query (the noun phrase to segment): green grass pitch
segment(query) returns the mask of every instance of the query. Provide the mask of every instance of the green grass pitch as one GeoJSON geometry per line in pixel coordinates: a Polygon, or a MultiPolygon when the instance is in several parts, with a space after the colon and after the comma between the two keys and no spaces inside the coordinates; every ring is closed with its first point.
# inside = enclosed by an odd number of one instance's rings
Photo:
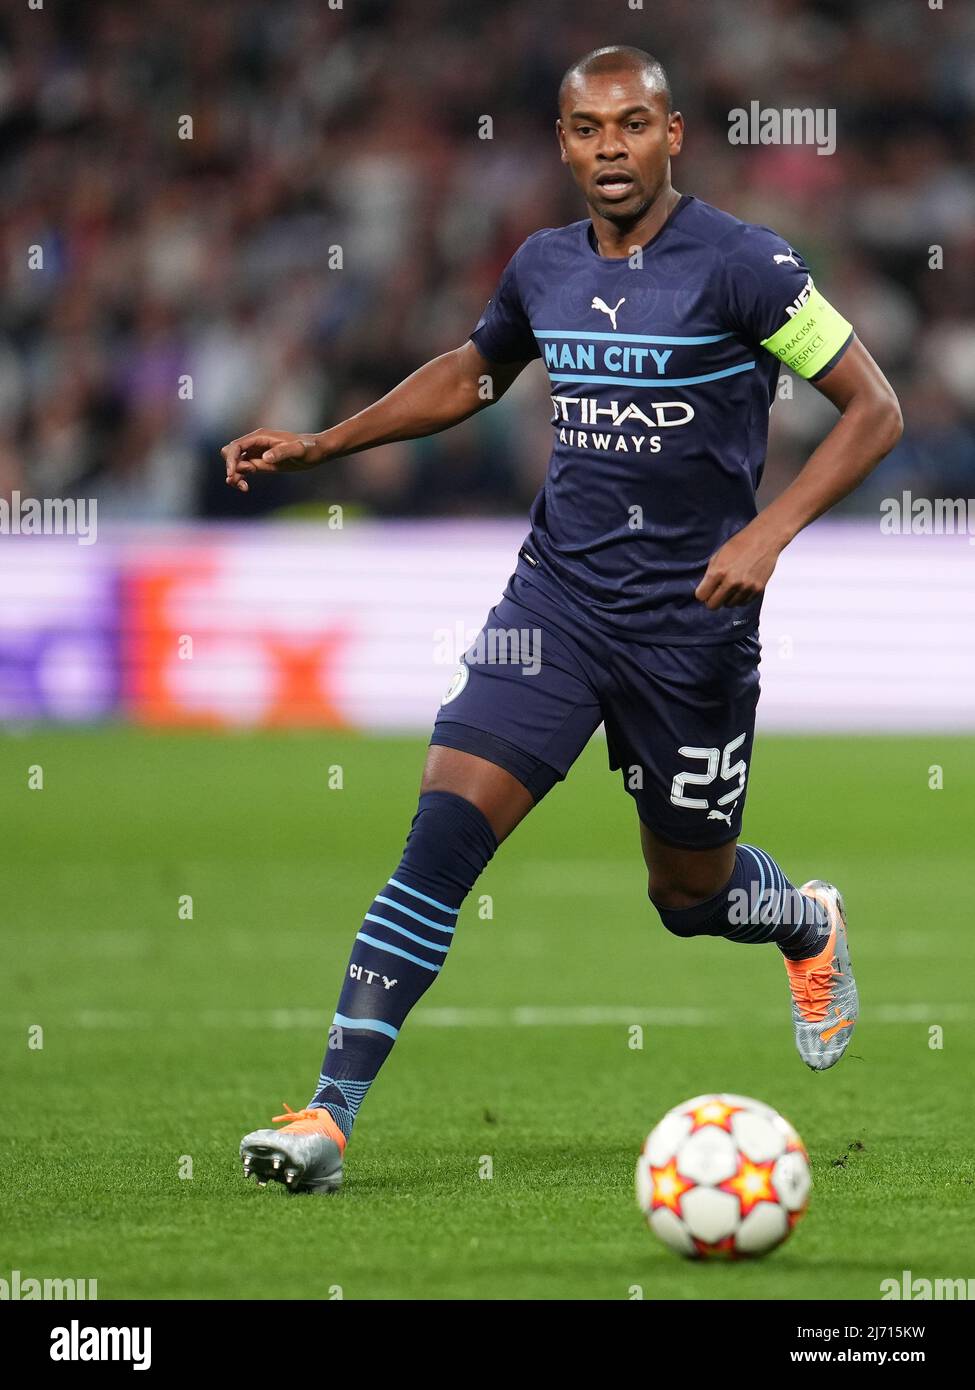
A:
{"type": "Polygon", "coordinates": [[[795,881],[829,876],[846,894],[863,1014],[852,1049],[834,1071],[811,1074],[794,1053],[785,973],[776,949],[670,938],[648,906],[633,808],[598,741],[502,849],[468,901],[447,967],[412,1018],[362,1109],[337,1198],[301,1198],[243,1181],[236,1151],[241,1134],[309,1098],[352,938],[372,897],[396,865],[414,805],[425,741],[322,734],[175,735],[113,729],[80,732],[30,731],[0,741],[0,847],[3,925],[0,1276],[97,1278],[99,1298],[507,1298],[630,1299],[877,1299],[884,1277],[972,1277],[975,1161],[971,808],[975,799],[975,740],[939,734],[909,738],[759,738],[743,837],[772,851],[795,881]],[[712,1089],[747,1093],[778,1107],[799,1129],[813,1157],[811,1210],[784,1248],[758,1262],[688,1264],[654,1241],[634,1205],[632,1169],[644,1135],[671,1104],[712,1089]],[[928,788],[931,765],[943,767],[943,790],[928,788]],[[43,789],[28,789],[29,767],[43,768],[43,789]],[[630,1024],[643,1024],[643,1049],[632,1049],[630,1024]],[[192,895],[192,920],[179,919],[181,896],[192,895]],[[43,1028],[43,1047],[28,1046],[31,1026],[43,1028]],[[342,767],[343,788],[328,786],[333,767],[342,767]],[[479,916],[480,895],[490,895],[492,916],[479,916]]]}

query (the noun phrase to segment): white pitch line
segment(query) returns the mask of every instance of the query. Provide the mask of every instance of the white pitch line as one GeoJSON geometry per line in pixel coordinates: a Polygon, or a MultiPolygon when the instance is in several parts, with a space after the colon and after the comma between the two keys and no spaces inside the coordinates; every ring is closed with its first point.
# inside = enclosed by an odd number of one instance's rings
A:
{"type": "MultiPolygon", "coordinates": [[[[707,1007],[587,1006],[447,1007],[421,1009],[409,1019],[409,1025],[447,1029],[480,1028],[628,1026],[636,1024],[659,1028],[715,1026],[782,1025],[784,1015],[782,1009],[767,1009],[745,1016],[707,1007]]],[[[186,1013],[153,1015],[143,1011],[82,1010],[52,1019],[63,1026],[96,1031],[132,1031],[156,1028],[162,1031],[205,1029],[211,1030],[260,1029],[275,1031],[327,1029],[330,1019],[323,1011],[306,1008],[278,1008],[258,1010],[204,1010],[197,1014],[186,1013]]],[[[860,1017],[866,1024],[897,1025],[971,1022],[975,1017],[975,1006],[957,1003],[872,1004],[860,1017]]],[[[28,1027],[44,1020],[40,1009],[17,1025],[8,1019],[6,1027],[28,1027]]]]}
{"type": "Polygon", "coordinates": [[[416,1022],[428,1026],[444,1028],[481,1027],[535,1027],[628,1025],[634,1023],[644,1023],[662,1027],[681,1026],[699,1026],[721,1022],[724,1017],[719,1011],[692,1007],[682,1008],[668,1008],[609,1006],[522,1006],[509,1009],[477,1007],[429,1008],[416,1013],[416,1022]]]}

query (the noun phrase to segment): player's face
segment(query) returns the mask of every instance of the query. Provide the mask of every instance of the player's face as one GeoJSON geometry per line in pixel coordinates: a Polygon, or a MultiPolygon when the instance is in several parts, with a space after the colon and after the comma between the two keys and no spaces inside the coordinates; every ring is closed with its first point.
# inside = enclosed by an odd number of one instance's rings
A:
{"type": "Polygon", "coordinates": [[[557,127],[563,157],[594,212],[612,221],[629,222],[642,216],[668,181],[669,158],[680,151],[683,129],[682,116],[668,111],[666,98],[642,73],[625,71],[578,79],[566,93],[557,127]]]}

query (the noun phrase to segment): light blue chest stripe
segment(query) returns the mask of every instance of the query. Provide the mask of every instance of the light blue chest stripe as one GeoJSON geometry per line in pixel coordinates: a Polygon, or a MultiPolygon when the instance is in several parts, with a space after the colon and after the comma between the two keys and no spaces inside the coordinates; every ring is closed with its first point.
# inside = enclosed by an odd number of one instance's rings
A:
{"type": "Polygon", "coordinates": [[[757,362],[753,360],[712,373],[682,378],[675,378],[664,376],[653,378],[624,378],[616,376],[601,376],[586,374],[567,374],[554,371],[550,372],[552,384],[557,385],[562,383],[599,384],[653,388],[660,384],[680,386],[709,382],[744,372],[755,368],[757,362]]]}
{"type": "Polygon", "coordinates": [[[733,336],[730,332],[714,335],[690,336],[645,335],[605,332],[592,332],[533,329],[534,337],[539,338],[574,339],[604,341],[615,341],[631,343],[648,343],[680,345],[708,344],[723,341],[733,336]]]}

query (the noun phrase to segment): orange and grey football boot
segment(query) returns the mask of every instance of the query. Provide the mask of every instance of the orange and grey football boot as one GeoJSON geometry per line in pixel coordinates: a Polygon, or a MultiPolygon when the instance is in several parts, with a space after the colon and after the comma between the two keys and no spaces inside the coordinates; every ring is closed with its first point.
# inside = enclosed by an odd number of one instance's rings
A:
{"type": "Polygon", "coordinates": [[[241,1140],[240,1151],[245,1179],[254,1175],[261,1187],[271,1180],[282,1182],[290,1192],[329,1194],[341,1186],[346,1136],[325,1108],[304,1109],[296,1113],[284,1102],[285,1114],[273,1118],[273,1122],[288,1121],[280,1130],[261,1129],[248,1134],[241,1140]]]}
{"type": "Polygon", "coordinates": [[[793,1002],[792,1009],[796,1046],[803,1061],[813,1070],[824,1070],[833,1066],[843,1055],[851,1039],[859,1008],[857,988],[853,974],[847,939],[847,924],[843,897],[833,884],[821,880],[811,880],[801,887],[800,892],[819,903],[825,912],[831,929],[824,948],[814,957],[798,961],[785,960],[793,1002]]]}

